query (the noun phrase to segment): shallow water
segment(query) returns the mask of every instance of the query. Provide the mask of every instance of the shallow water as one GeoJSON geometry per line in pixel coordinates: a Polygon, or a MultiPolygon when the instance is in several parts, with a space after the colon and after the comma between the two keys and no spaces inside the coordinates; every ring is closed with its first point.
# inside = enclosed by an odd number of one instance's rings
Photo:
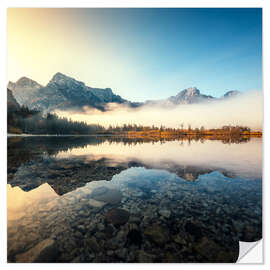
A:
{"type": "Polygon", "coordinates": [[[41,137],[37,138],[13,138],[8,140],[8,261],[13,262],[211,262],[233,262],[238,259],[239,241],[256,241],[262,238],[262,140],[258,139],[235,143],[208,140],[194,141],[181,140],[157,142],[106,137],[41,137]]]}

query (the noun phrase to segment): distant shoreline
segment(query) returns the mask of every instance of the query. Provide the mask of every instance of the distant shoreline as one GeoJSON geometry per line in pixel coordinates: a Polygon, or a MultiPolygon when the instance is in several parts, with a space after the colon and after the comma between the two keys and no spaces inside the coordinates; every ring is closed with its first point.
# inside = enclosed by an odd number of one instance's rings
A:
{"type": "Polygon", "coordinates": [[[129,136],[150,136],[165,137],[169,136],[169,137],[173,136],[180,137],[189,137],[187,136],[196,137],[244,137],[242,136],[251,137],[262,137],[262,132],[260,131],[247,131],[236,133],[231,133],[227,132],[206,130],[207,131],[200,132],[202,131],[186,131],[182,132],[176,131],[129,131],[125,133],[129,136]]]}
{"type": "Polygon", "coordinates": [[[58,134],[60,135],[56,134],[13,134],[9,133],[8,132],[7,137],[72,137],[70,136],[75,137],[73,136],[80,137],[97,136],[117,136],[119,135],[113,134],[99,134],[101,133],[95,134],[58,134]]]}
{"type": "Polygon", "coordinates": [[[151,130],[149,131],[134,131],[120,132],[108,134],[108,133],[84,134],[27,134],[16,134],[8,133],[7,136],[8,138],[15,137],[78,137],[109,136],[119,137],[138,138],[196,138],[215,139],[238,138],[236,137],[243,138],[254,137],[261,138],[264,132],[258,131],[243,132],[241,133],[235,134],[216,132],[207,131],[203,133],[199,132],[185,132],[163,131],[151,130]]]}

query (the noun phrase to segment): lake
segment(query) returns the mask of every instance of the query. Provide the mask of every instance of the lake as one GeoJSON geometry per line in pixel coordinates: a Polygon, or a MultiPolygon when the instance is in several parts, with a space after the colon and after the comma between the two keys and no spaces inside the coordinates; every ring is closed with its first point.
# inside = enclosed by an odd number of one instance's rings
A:
{"type": "Polygon", "coordinates": [[[17,137],[8,139],[8,175],[7,186],[8,208],[8,262],[208,262],[236,262],[239,252],[239,241],[256,241],[262,238],[262,140],[257,138],[235,141],[199,140],[167,140],[155,141],[140,139],[94,136],[57,136],[53,137],[17,137]]]}

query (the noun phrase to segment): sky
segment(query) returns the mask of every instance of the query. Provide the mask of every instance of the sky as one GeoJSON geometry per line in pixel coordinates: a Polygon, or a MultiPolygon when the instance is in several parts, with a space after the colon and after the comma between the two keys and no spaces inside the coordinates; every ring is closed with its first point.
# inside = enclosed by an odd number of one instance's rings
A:
{"type": "Polygon", "coordinates": [[[169,97],[188,87],[197,87],[202,93],[219,97],[229,90],[249,91],[262,89],[262,10],[258,8],[217,9],[213,8],[195,9],[159,9],[155,8],[141,9],[73,9],[9,8],[7,19],[8,81],[17,81],[22,75],[32,79],[45,86],[56,72],[60,72],[84,82],[88,86],[101,88],[110,87],[117,94],[128,100],[137,101],[144,101],[148,99],[160,99],[169,97]]]}

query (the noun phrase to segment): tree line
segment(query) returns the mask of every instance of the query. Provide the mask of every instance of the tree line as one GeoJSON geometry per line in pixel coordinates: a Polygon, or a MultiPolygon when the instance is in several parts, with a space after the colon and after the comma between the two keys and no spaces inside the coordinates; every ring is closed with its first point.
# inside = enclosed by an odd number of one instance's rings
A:
{"type": "Polygon", "coordinates": [[[19,110],[14,111],[8,111],[8,132],[13,133],[39,134],[68,135],[84,134],[82,135],[97,133],[101,132],[102,134],[106,129],[100,125],[92,124],[88,124],[82,121],[73,121],[64,117],[62,119],[55,114],[49,113],[46,115],[42,115],[42,113],[36,110],[31,110],[26,107],[22,106],[19,110]]]}
{"type": "Polygon", "coordinates": [[[199,128],[192,128],[190,124],[186,129],[181,123],[178,128],[169,128],[162,125],[158,127],[154,125],[150,126],[146,126],[134,124],[110,125],[106,128],[104,126],[97,124],[88,124],[82,121],[73,121],[64,117],[60,117],[53,113],[43,114],[37,110],[31,110],[27,107],[23,106],[18,109],[8,109],[8,133],[15,133],[38,134],[63,135],[73,135],[106,134],[115,134],[138,133],[167,133],[185,135],[193,134],[194,135],[200,135],[221,134],[234,135],[247,134],[251,132],[250,127],[240,126],[224,126],[220,128],[211,129],[207,129],[202,126],[199,128]]]}

